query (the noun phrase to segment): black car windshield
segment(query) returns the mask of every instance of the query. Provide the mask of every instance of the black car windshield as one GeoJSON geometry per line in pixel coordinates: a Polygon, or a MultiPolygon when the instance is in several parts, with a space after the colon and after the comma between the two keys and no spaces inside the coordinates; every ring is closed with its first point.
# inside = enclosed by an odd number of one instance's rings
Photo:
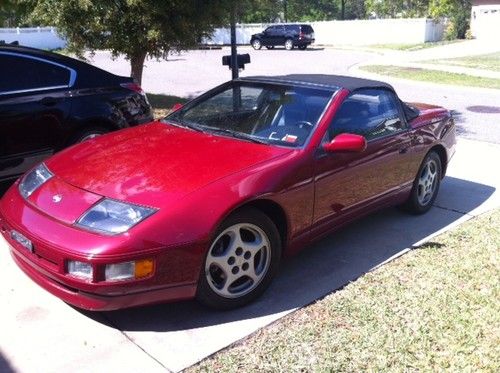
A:
{"type": "Polygon", "coordinates": [[[201,97],[187,104],[181,109],[168,116],[164,121],[202,131],[224,136],[230,136],[250,141],[296,147],[302,146],[308,139],[335,90],[284,85],[244,82],[232,82],[201,97]]]}

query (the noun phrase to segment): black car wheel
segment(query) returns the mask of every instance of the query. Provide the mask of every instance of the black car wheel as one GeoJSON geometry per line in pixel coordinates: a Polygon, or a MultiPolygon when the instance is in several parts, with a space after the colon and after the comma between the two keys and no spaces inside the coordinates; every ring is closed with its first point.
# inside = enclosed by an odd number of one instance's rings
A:
{"type": "Polygon", "coordinates": [[[293,40],[291,39],[287,39],[285,42],[285,49],[288,50],[292,50],[294,47],[293,40]]]}
{"type": "Polygon", "coordinates": [[[435,152],[431,150],[427,155],[421,165],[413,184],[412,190],[410,196],[403,207],[408,211],[415,214],[422,214],[428,211],[431,207],[437,196],[439,190],[442,173],[442,168],[440,156],[435,152]]]}
{"type": "Polygon", "coordinates": [[[80,143],[99,136],[109,132],[109,130],[103,127],[91,127],[93,128],[88,128],[80,131],[70,138],[69,145],[80,143]]]}
{"type": "Polygon", "coordinates": [[[281,241],[277,228],[268,216],[255,209],[246,209],[237,212],[226,219],[217,231],[207,252],[200,276],[197,292],[197,299],[203,304],[213,308],[222,309],[229,309],[242,306],[252,301],[261,295],[269,285],[278,269],[281,256],[281,241]]]}
{"type": "Polygon", "coordinates": [[[251,44],[252,44],[252,47],[256,50],[260,50],[262,47],[261,41],[258,39],[254,39],[251,44]]]}

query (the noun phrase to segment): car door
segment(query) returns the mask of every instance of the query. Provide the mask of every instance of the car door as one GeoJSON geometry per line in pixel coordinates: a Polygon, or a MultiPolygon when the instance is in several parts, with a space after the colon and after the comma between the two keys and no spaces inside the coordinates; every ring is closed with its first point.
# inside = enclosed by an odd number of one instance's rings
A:
{"type": "Polygon", "coordinates": [[[70,102],[68,94],[68,87],[73,84],[76,74],[72,69],[34,56],[28,56],[18,53],[0,51],[0,180],[14,178],[23,173],[35,164],[54,152],[63,137],[62,123],[69,113],[70,109],[70,102]]]}
{"type": "Polygon", "coordinates": [[[360,134],[367,139],[367,149],[359,153],[329,153],[319,150],[315,166],[315,199],[314,224],[321,225],[332,223],[337,218],[344,217],[378,201],[396,191],[412,178],[409,165],[410,159],[409,149],[410,141],[407,123],[404,119],[399,102],[393,92],[385,89],[362,89],[356,91],[346,98],[333,119],[322,143],[330,141],[339,134],[344,133],[360,134]]]}

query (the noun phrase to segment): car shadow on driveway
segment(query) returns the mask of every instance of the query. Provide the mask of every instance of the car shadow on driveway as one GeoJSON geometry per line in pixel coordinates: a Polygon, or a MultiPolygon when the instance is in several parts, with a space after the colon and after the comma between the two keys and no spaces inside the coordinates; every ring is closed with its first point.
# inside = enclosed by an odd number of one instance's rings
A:
{"type": "Polygon", "coordinates": [[[208,309],[193,301],[166,304],[99,313],[83,312],[88,316],[126,332],[143,331],[154,331],[158,332],[181,331],[256,318],[288,311],[308,304],[336,290],[340,289],[387,260],[408,248],[414,248],[416,243],[457,221],[484,203],[496,191],[493,187],[447,176],[442,183],[440,193],[434,207],[426,215],[409,215],[396,208],[386,209],[366,217],[305,248],[301,253],[283,263],[281,270],[271,286],[259,300],[245,307],[236,310],[220,312],[208,309]]]}

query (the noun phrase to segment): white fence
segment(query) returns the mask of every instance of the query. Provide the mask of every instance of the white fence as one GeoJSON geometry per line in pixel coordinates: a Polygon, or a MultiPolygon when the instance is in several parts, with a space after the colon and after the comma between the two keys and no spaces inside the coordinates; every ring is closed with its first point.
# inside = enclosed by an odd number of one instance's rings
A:
{"type": "Polygon", "coordinates": [[[20,45],[43,49],[55,49],[64,48],[66,45],[66,41],[59,36],[55,28],[51,27],[37,27],[35,28],[0,28],[0,39],[8,43],[15,41],[18,41],[20,45]]]}
{"type": "MultiPolygon", "coordinates": [[[[407,44],[437,41],[441,40],[443,36],[444,26],[444,22],[423,18],[415,19],[386,19],[314,22],[310,23],[315,31],[316,44],[323,45],[360,45],[401,43],[407,44]]],[[[238,24],[236,30],[236,38],[238,44],[248,44],[252,34],[261,32],[269,24],[238,24]]],[[[203,41],[208,44],[230,44],[230,32],[228,28],[220,28],[216,30],[211,38],[203,41]]]]}

